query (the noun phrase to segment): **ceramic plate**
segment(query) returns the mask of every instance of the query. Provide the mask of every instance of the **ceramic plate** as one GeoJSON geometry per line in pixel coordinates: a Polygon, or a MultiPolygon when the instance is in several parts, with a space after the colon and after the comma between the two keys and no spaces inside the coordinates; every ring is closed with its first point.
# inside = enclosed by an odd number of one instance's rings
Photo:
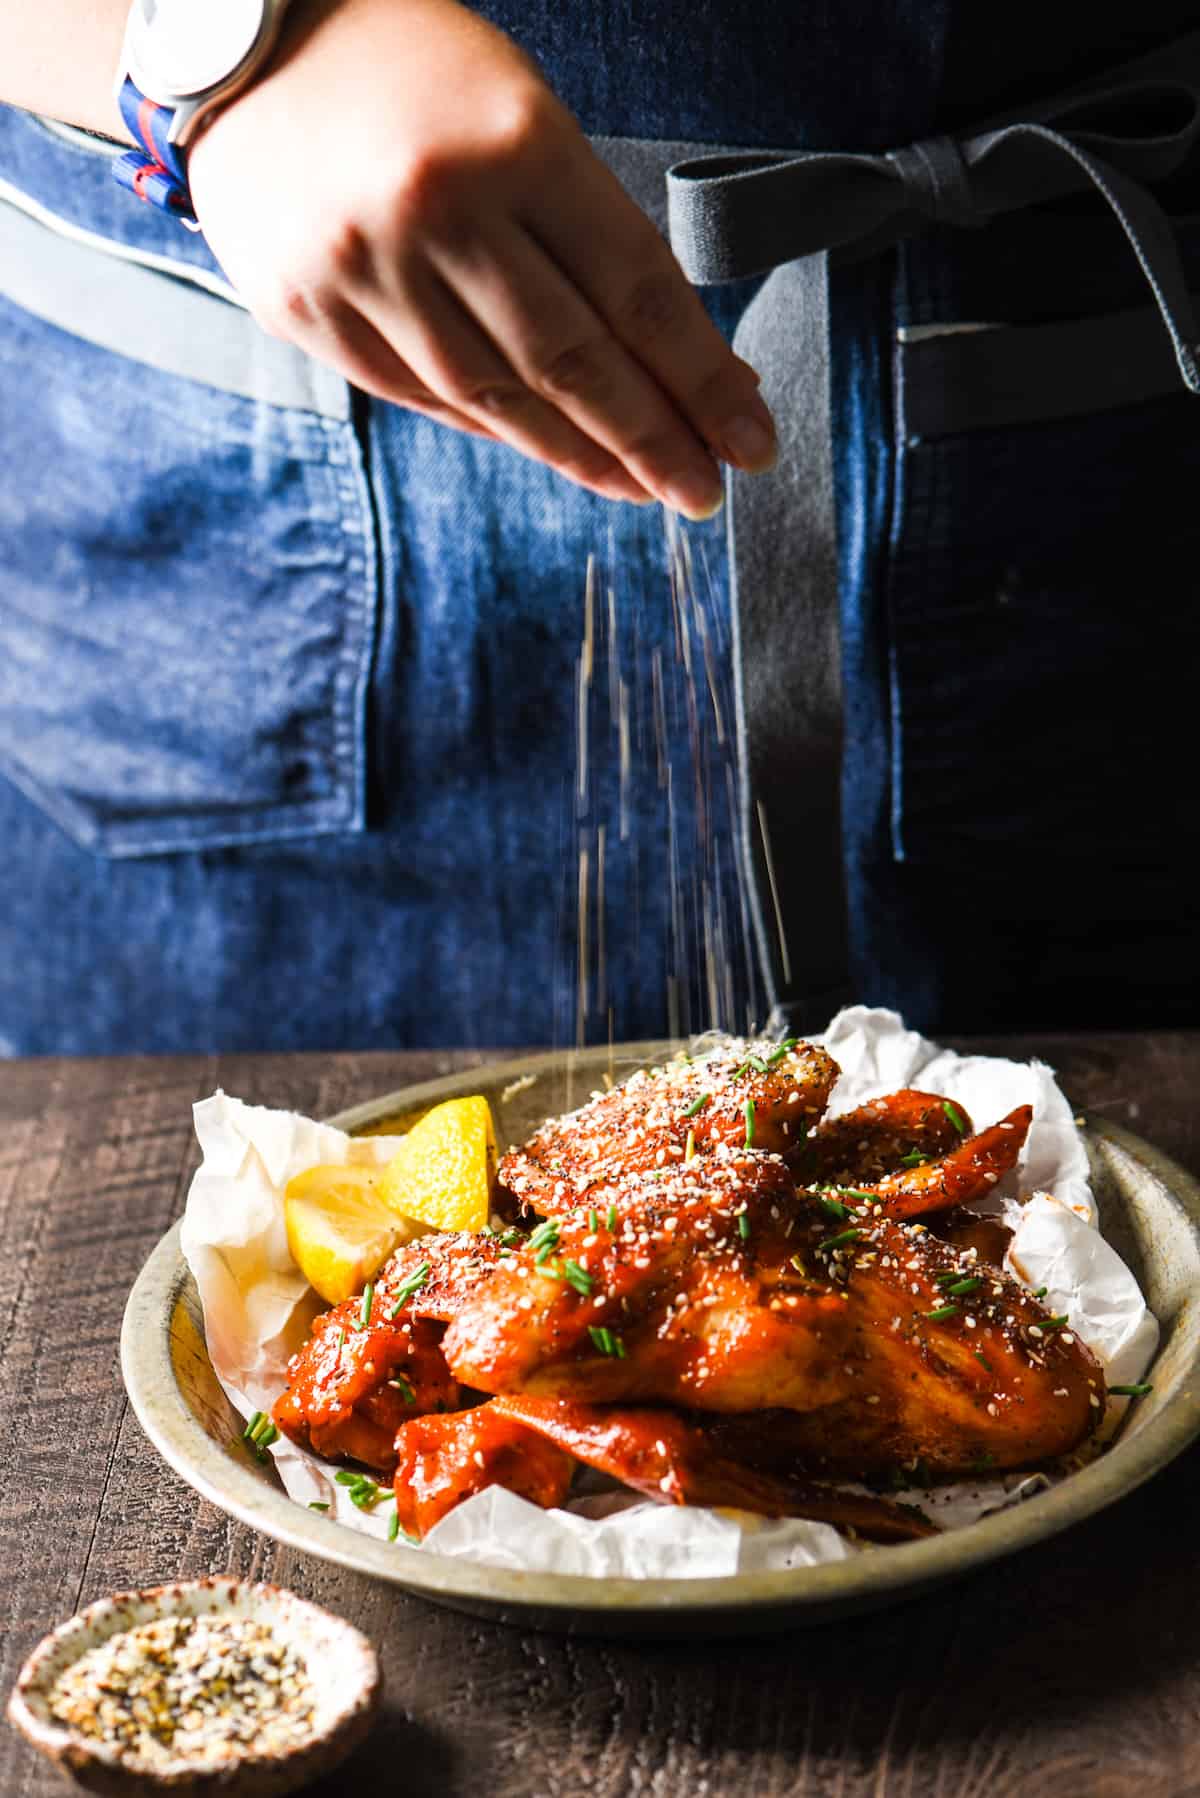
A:
{"type": "MultiPolygon", "coordinates": [[[[180,1253],[178,1224],[158,1243],[126,1304],[121,1343],[123,1378],[140,1425],[167,1462],[199,1493],[239,1520],[297,1549],[392,1583],[458,1609],[532,1627],[613,1635],[728,1633],[787,1628],[888,1604],[1063,1530],[1121,1497],[1163,1466],[1200,1432],[1200,1225],[1200,1184],[1138,1137],[1104,1121],[1087,1121],[1085,1131],[1105,1234],[1130,1264],[1163,1328],[1151,1394],[1133,1405],[1122,1435],[1108,1453],[1055,1487],[1011,1509],[939,1538],[871,1550],[848,1560],[812,1568],[701,1579],[605,1580],[492,1568],[368,1538],[291,1502],[271,1471],[245,1455],[241,1420],[225,1398],[208,1361],[196,1288],[180,1253]]],[[[545,1117],[580,1105],[608,1071],[616,1081],[663,1055],[663,1045],[636,1045],[495,1064],[385,1095],[329,1120],[354,1133],[403,1130],[436,1101],[477,1091],[488,1096],[504,1144],[523,1140],[545,1117]]]]}

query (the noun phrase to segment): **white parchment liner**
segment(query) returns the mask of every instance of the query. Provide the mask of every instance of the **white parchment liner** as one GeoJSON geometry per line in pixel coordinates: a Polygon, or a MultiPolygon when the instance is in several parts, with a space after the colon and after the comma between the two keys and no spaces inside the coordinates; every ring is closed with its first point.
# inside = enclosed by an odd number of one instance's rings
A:
{"type": "MultiPolygon", "coordinates": [[[[855,1007],[840,1012],[821,1039],[843,1069],[830,1106],[831,1116],[906,1085],[942,1093],[968,1109],[978,1129],[991,1124],[1022,1103],[1034,1105],[1034,1120],[1018,1168],[994,1189],[989,1204],[1015,1231],[1008,1258],[1009,1271],[1032,1287],[1047,1286],[1046,1302],[1100,1358],[1110,1384],[1139,1381],[1155,1351],[1159,1331],[1130,1272],[1101,1234],[1089,1182],[1086,1152],[1070,1108],[1046,1065],[953,1054],[909,1031],[893,1012],[855,1007]]],[[[250,1106],[219,1091],[193,1108],[203,1160],[189,1191],[181,1242],[201,1297],[209,1355],[222,1386],[242,1416],[269,1410],[283,1389],[286,1360],[305,1340],[313,1316],[324,1307],[291,1260],[284,1227],[283,1192],[290,1177],[317,1163],[384,1164],[396,1150],[398,1138],[359,1138],[289,1112],[250,1106]]],[[[765,1520],[736,1513],[657,1505],[592,1479],[563,1510],[546,1511],[495,1487],[459,1505],[425,1537],[425,1549],[509,1568],[628,1577],[701,1577],[809,1565],[843,1558],[859,1550],[828,1525],[799,1520],[765,1520]]],[[[360,1512],[334,1478],[335,1468],[282,1439],[270,1450],[287,1493],[300,1504],[323,1503],[341,1524],[385,1538],[391,1505],[360,1512]]],[[[1044,1474],[902,1492],[944,1527],[960,1527],[1045,1485],[1044,1474]]],[[[1127,1400],[1113,1399],[1105,1430],[1112,1430],[1127,1400]]]]}

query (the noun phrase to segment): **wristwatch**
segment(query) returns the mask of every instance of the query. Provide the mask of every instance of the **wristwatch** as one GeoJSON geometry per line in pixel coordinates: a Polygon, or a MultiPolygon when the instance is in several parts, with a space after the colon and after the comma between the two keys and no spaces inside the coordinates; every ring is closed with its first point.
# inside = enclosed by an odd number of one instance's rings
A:
{"type": "Polygon", "coordinates": [[[138,198],[165,210],[197,230],[187,179],[187,147],[217,108],[249,84],[262,68],[275,44],[289,0],[132,0],[114,92],[123,119],[139,148],[123,155],[112,165],[115,179],[138,198]]]}

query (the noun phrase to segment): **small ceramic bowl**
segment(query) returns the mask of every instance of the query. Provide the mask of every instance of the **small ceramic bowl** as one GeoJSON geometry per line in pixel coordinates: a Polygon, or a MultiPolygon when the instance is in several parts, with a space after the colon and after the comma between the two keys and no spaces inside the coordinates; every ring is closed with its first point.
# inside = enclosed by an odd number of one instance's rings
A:
{"type": "Polygon", "coordinates": [[[34,1650],[22,1669],[8,1705],[9,1718],[28,1740],[86,1790],[122,1796],[158,1792],[220,1792],[224,1798],[264,1798],[291,1792],[340,1763],[369,1731],[380,1696],[381,1676],[377,1656],[368,1639],[349,1624],[278,1586],[214,1577],[103,1598],[57,1627],[34,1650]],[[269,1752],[241,1751],[215,1765],[178,1756],[147,1771],[145,1761],[132,1761],[126,1748],[105,1745],[61,1723],[51,1714],[50,1699],[57,1681],[82,1655],[120,1633],[171,1616],[240,1619],[262,1624],[310,1670],[316,1709],[300,1740],[269,1752]]]}

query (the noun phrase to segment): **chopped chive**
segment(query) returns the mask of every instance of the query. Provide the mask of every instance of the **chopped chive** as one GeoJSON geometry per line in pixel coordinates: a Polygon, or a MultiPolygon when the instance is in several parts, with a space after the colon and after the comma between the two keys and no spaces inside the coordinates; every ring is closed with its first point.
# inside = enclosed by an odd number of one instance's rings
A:
{"type": "Polygon", "coordinates": [[[910,1168],[924,1164],[927,1159],[926,1155],[920,1151],[914,1149],[901,1157],[901,1165],[910,1168]]]}
{"type": "Polygon", "coordinates": [[[962,1114],[952,1101],[946,1099],[943,1103],[943,1110],[951,1123],[960,1136],[967,1136],[967,1125],[962,1114]]]}
{"type": "Polygon", "coordinates": [[[755,1105],[753,1099],[747,1099],[744,1109],[745,1123],[745,1146],[749,1148],[753,1145],[755,1133],[755,1105]]]}
{"type": "Polygon", "coordinates": [[[1109,1386],[1108,1390],[1111,1395],[1122,1396],[1139,1396],[1149,1393],[1154,1389],[1152,1383],[1146,1382],[1114,1385],[1109,1386]]]}
{"type": "Polygon", "coordinates": [[[825,1194],[839,1194],[850,1197],[854,1197],[870,1201],[877,1201],[880,1195],[875,1191],[868,1189],[842,1185],[822,1186],[821,1191],[825,1194]]]}
{"type": "Polygon", "coordinates": [[[957,1280],[945,1287],[946,1294],[958,1296],[966,1294],[978,1289],[984,1284],[981,1277],[975,1276],[957,1280]]]}
{"type": "Polygon", "coordinates": [[[542,1220],[531,1233],[529,1239],[530,1246],[539,1247],[547,1240],[556,1241],[559,1233],[559,1224],[556,1218],[548,1218],[542,1220]]]}
{"type": "Polygon", "coordinates": [[[927,1318],[934,1321],[943,1320],[959,1314],[960,1307],[955,1303],[950,1303],[923,1313],[927,1318]]]}
{"type": "Polygon", "coordinates": [[[943,1270],[933,1276],[935,1283],[944,1286],[956,1280],[959,1276],[957,1270],[943,1270]]]}
{"type": "Polygon", "coordinates": [[[598,1217],[595,1209],[590,1209],[588,1214],[589,1226],[589,1233],[596,1234],[599,1227],[598,1217]]]}
{"type": "Polygon", "coordinates": [[[535,1255],[535,1265],[540,1268],[547,1262],[549,1258],[554,1252],[557,1245],[557,1238],[555,1241],[542,1243],[535,1255]]]}
{"type": "Polygon", "coordinates": [[[705,1093],[696,1099],[685,1111],[683,1115],[685,1119],[690,1119],[697,1115],[701,1110],[711,1102],[711,1094],[705,1093]]]}
{"type": "Polygon", "coordinates": [[[395,1301],[388,1316],[394,1319],[405,1306],[428,1282],[431,1272],[431,1264],[425,1260],[414,1272],[405,1279],[397,1289],[395,1301]]]}
{"type": "Polygon", "coordinates": [[[801,1255],[797,1253],[790,1256],[790,1265],[807,1278],[807,1270],[801,1255]]]}
{"type": "Polygon", "coordinates": [[[1066,1327],[1070,1319],[1064,1314],[1044,1320],[1040,1320],[1037,1324],[1030,1327],[1045,1333],[1052,1332],[1066,1327]]]}
{"type": "Polygon", "coordinates": [[[266,1449],[273,1445],[279,1438],[279,1431],[274,1424],[270,1423],[267,1428],[257,1440],[258,1449],[266,1449]]]}
{"type": "Polygon", "coordinates": [[[512,1228],[502,1234],[499,1238],[501,1246],[507,1248],[514,1248],[524,1243],[525,1239],[524,1233],[518,1229],[512,1228]]]}
{"type": "Polygon", "coordinates": [[[1031,1295],[1035,1298],[1042,1298],[1047,1294],[1048,1288],[1045,1284],[1033,1290],[1031,1295]]]}
{"type": "Polygon", "coordinates": [[[308,1508],[324,1513],[328,1511],[330,1507],[328,1501],[309,1501],[308,1508]]]}
{"type": "Polygon", "coordinates": [[[749,1217],[747,1212],[743,1211],[739,1216],[738,1221],[738,1228],[741,1239],[746,1242],[749,1238],[751,1233],[751,1227],[749,1217]]]}
{"type": "Polygon", "coordinates": [[[256,1414],[257,1420],[249,1434],[249,1440],[255,1444],[260,1443],[267,1432],[272,1426],[268,1415],[260,1412],[256,1414]]]}
{"type": "Polygon", "coordinates": [[[346,1327],[342,1326],[339,1332],[337,1344],[337,1354],[340,1359],[340,1357],[345,1345],[347,1333],[346,1327]]]}
{"type": "Polygon", "coordinates": [[[989,1374],[993,1371],[990,1364],[981,1350],[974,1350],[975,1357],[989,1374]]]}
{"type": "Polygon", "coordinates": [[[592,1275],[576,1261],[568,1258],[563,1261],[563,1274],[568,1283],[585,1298],[591,1296],[594,1285],[592,1275]]]}
{"type": "Polygon", "coordinates": [[[851,1228],[823,1240],[817,1246],[819,1250],[830,1249],[858,1239],[864,1232],[858,1228],[851,1228]]]}
{"type": "Polygon", "coordinates": [[[243,1438],[248,1440],[253,1439],[256,1429],[262,1424],[265,1414],[260,1410],[256,1410],[248,1422],[243,1432],[243,1438]]]}
{"type": "Polygon", "coordinates": [[[690,1162],[696,1155],[696,1146],[694,1130],[689,1129],[687,1136],[685,1147],[685,1162],[690,1162]]]}
{"type": "Polygon", "coordinates": [[[400,1392],[402,1398],[405,1403],[412,1404],[416,1402],[415,1392],[408,1380],[403,1375],[396,1375],[389,1379],[388,1385],[400,1392]]]}
{"type": "Polygon", "coordinates": [[[854,1209],[839,1200],[828,1198],[821,1194],[816,1194],[817,1202],[828,1214],[843,1220],[855,1215],[854,1209]]]}
{"type": "Polygon", "coordinates": [[[364,1476],[356,1471],[348,1469],[340,1469],[334,1475],[335,1483],[347,1487],[356,1486],[364,1476]]]}
{"type": "Polygon", "coordinates": [[[368,1281],[363,1291],[359,1322],[364,1327],[369,1324],[371,1315],[374,1295],[374,1284],[368,1281]]]}
{"type": "Polygon", "coordinates": [[[622,1337],[616,1333],[612,1333],[612,1338],[615,1348],[617,1358],[626,1359],[626,1349],[622,1337]]]}
{"type": "Polygon", "coordinates": [[[626,1352],[622,1338],[606,1326],[589,1326],[588,1332],[593,1344],[600,1353],[610,1357],[625,1358],[626,1352]]]}
{"type": "Polygon", "coordinates": [[[610,1233],[615,1231],[617,1226],[617,1210],[615,1204],[610,1204],[607,1215],[607,1228],[610,1233]]]}
{"type": "Polygon", "coordinates": [[[766,1068],[769,1070],[774,1068],[792,1048],[796,1046],[798,1039],[789,1038],[776,1047],[766,1061],[766,1068]]]}
{"type": "Polygon", "coordinates": [[[393,1511],[388,1523],[387,1538],[388,1542],[394,1542],[397,1538],[400,1528],[399,1516],[398,1511],[393,1511]]]}

